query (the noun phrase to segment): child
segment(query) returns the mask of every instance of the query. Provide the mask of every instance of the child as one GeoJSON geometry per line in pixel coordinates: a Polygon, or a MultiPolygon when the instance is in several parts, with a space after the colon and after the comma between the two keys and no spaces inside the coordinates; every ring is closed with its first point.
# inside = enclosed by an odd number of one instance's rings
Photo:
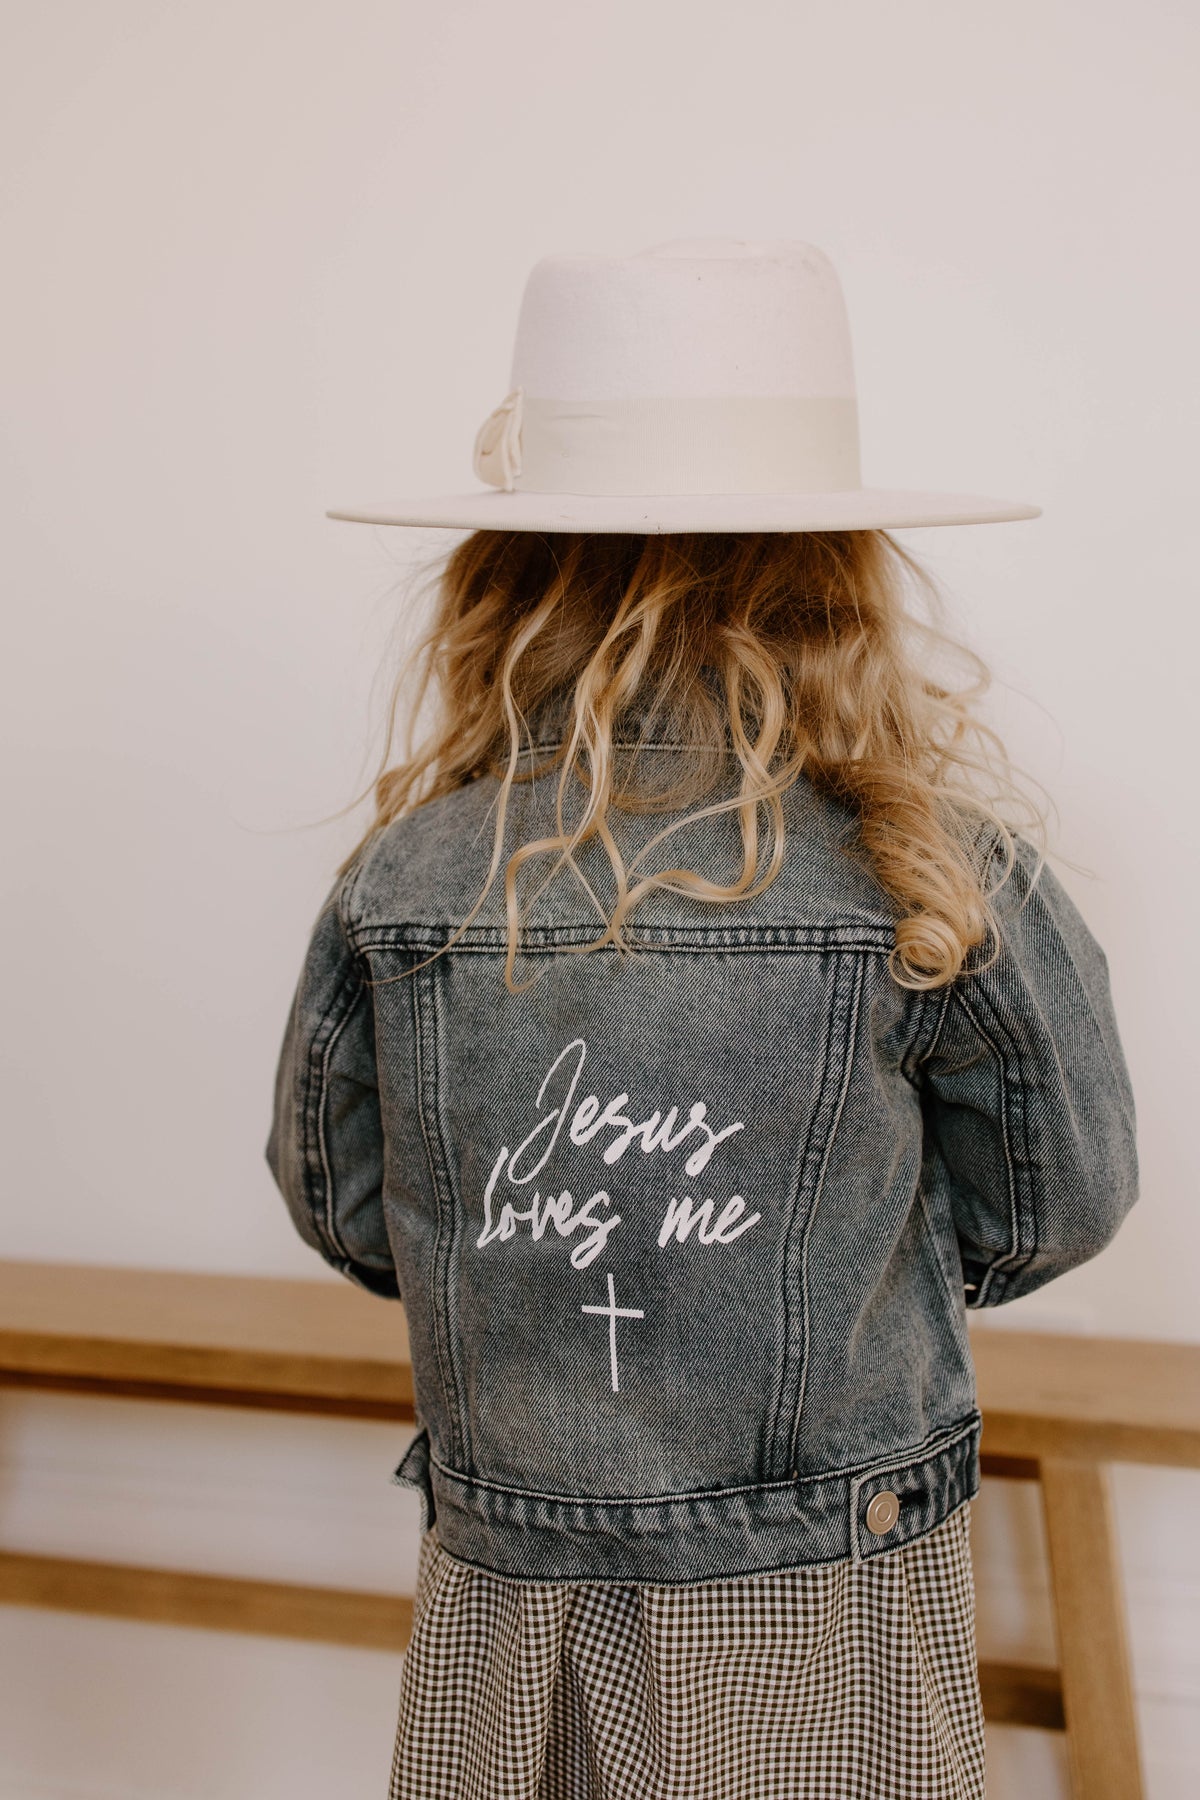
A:
{"type": "Polygon", "coordinates": [[[421,669],[441,708],[430,737],[375,782],[375,822],[342,866],[316,923],[281,1054],[268,1159],[299,1231],[335,1268],[406,1307],[420,1428],[396,1475],[422,1495],[424,1536],[389,1792],[394,1800],[981,1800],[984,1763],[968,1535],[980,1430],[965,1312],[1027,1294],[1104,1247],[1137,1194],[1134,1110],[1101,950],[1044,860],[992,802],[1012,797],[1004,754],[968,703],[920,661],[947,642],[906,610],[905,589],[923,573],[886,527],[1035,517],[1033,506],[861,487],[849,340],[837,275],[811,245],[677,244],[627,259],[549,258],[533,270],[518,329],[512,392],[478,434],[475,469],[499,491],[336,516],[476,528],[448,557],[421,669]]]}

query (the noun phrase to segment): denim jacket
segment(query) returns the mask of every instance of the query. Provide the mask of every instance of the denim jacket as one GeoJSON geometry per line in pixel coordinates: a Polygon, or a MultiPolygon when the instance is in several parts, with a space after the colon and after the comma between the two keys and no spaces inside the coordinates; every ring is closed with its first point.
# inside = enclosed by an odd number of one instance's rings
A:
{"type": "MultiPolygon", "coordinates": [[[[280,1053],[267,1158],[300,1236],[348,1278],[405,1304],[420,1429],[393,1479],[420,1490],[423,1521],[457,1559],[518,1579],[683,1583],[879,1554],[926,1534],[977,1491],[980,1423],[965,1313],[1026,1295],[1104,1248],[1138,1193],[1134,1103],[1110,998],[1107,959],[1057,879],[1020,837],[1018,865],[993,901],[1002,926],[999,960],[931,992],[902,989],[887,968],[897,914],[859,851],[850,812],[802,778],[787,794],[783,871],[758,897],[722,906],[655,891],[633,913],[634,952],[581,951],[601,930],[597,904],[580,880],[560,872],[523,927],[519,995],[502,984],[506,941],[502,874],[474,922],[444,949],[478,896],[490,859],[498,782],[484,777],[379,831],[328,896],[316,921],[280,1053]]],[[[736,813],[679,830],[646,867],[700,867],[725,880],[741,867],[736,813]]],[[[554,831],[556,772],[517,785],[510,800],[506,849],[554,831]]],[[[627,860],[665,820],[619,813],[612,823],[627,860]]],[[[578,860],[602,905],[611,897],[606,859],[586,845],[578,860]]],[[[659,759],[693,754],[685,744],[648,741],[638,754],[659,759]]]]}

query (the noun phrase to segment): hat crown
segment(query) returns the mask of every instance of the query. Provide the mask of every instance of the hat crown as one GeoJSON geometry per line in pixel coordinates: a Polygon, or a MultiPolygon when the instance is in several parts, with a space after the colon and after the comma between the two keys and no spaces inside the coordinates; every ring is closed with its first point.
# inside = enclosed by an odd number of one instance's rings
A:
{"type": "Polygon", "coordinates": [[[536,263],[528,279],[518,321],[510,385],[532,398],[566,401],[690,398],[855,398],[850,329],[840,282],[828,255],[810,243],[716,238],[675,240],[624,258],[585,254],[549,256],[536,263]]]}
{"type": "Polygon", "coordinates": [[[807,243],[679,240],[622,258],[593,255],[551,256],[534,265],[519,314],[509,394],[477,433],[474,466],[480,478],[507,490],[582,495],[757,494],[854,490],[860,485],[857,408],[848,324],[840,283],[828,256],[807,243]]]}
{"type": "Polygon", "coordinates": [[[1035,505],[972,495],[863,487],[860,462],[858,408],[847,312],[838,275],[825,251],[805,241],[697,238],[668,241],[628,256],[561,254],[544,257],[531,270],[519,311],[509,390],[476,430],[472,465],[485,491],[423,498],[331,515],[371,522],[492,529],[658,532],[851,530],[1037,517],[1035,505]]]}

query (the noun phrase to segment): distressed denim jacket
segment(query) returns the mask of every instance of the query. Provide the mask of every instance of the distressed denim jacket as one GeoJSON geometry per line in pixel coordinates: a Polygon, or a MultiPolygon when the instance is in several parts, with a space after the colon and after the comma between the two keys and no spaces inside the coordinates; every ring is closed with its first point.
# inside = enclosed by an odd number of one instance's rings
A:
{"type": "MultiPolygon", "coordinates": [[[[560,872],[524,924],[517,979],[540,978],[520,995],[502,985],[506,942],[502,878],[467,931],[443,949],[478,897],[490,858],[498,783],[486,776],[378,832],[326,899],[313,931],[280,1054],[267,1159],[301,1237],[348,1278],[405,1304],[420,1429],[394,1478],[421,1491],[423,1521],[457,1559],[518,1579],[680,1583],[880,1554],[927,1533],[977,1491],[980,1424],[965,1313],[1023,1296],[1103,1249],[1138,1193],[1134,1102],[1111,1003],[1106,958],[1058,880],[1020,837],[1018,865],[993,901],[1002,926],[1000,959],[980,973],[986,945],[950,987],[914,993],[889,973],[896,912],[864,861],[849,812],[802,779],[788,794],[784,868],[757,898],[719,906],[656,891],[632,915],[633,952],[581,951],[600,931],[598,908],[580,880],[560,872]]],[[[727,880],[741,867],[736,813],[677,831],[644,867],[698,867],[727,880]]],[[[515,787],[506,824],[509,846],[553,832],[557,771],[515,787]]],[[[619,813],[613,823],[627,860],[665,820],[619,813]]],[[[606,860],[585,846],[579,862],[603,904],[612,890],[606,860]]],[[[689,746],[642,740],[641,757],[687,757],[689,746]]]]}

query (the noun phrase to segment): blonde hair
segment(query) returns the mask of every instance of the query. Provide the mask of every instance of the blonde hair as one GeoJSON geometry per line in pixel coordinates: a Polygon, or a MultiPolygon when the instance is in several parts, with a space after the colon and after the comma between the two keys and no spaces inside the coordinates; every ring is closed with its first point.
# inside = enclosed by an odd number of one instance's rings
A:
{"type": "Polygon", "coordinates": [[[586,951],[609,943],[628,950],[627,926],[641,898],[659,888],[715,905],[761,894],[781,868],[785,843],[784,792],[803,775],[854,813],[867,866],[897,910],[891,974],[905,988],[938,988],[958,976],[970,950],[996,934],[985,874],[997,846],[1004,845],[1003,884],[1015,859],[1015,842],[997,804],[1015,802],[1039,826],[1045,818],[1020,792],[1002,742],[974,711],[992,676],[980,658],[940,629],[941,595],[925,568],[883,530],[849,532],[638,535],[480,531],[460,543],[440,566],[433,624],[391,691],[384,751],[373,782],[375,819],[337,871],[346,873],[374,834],[402,815],[487,773],[500,778],[494,841],[486,883],[457,936],[477,913],[501,868],[508,800],[515,784],[558,767],[556,832],[512,851],[503,868],[509,946],[504,979],[512,991],[524,912],[517,877],[534,858],[555,857],[533,900],[564,867],[588,885],[574,853],[594,838],[606,855],[617,887],[609,910],[588,887],[604,927],[586,951]],[[724,886],[697,869],[668,868],[648,873],[625,863],[610,825],[613,811],[672,813],[633,864],[691,819],[730,810],[739,816],[743,861],[737,878],[724,886]],[[654,785],[641,758],[618,770],[613,737],[635,705],[646,736],[695,746],[698,754],[670,760],[671,786],[654,785]],[[562,744],[534,756],[529,716],[556,700],[563,708],[562,744]],[[971,675],[965,686],[944,686],[923,663],[921,650],[963,661],[971,675]],[[732,798],[709,800],[732,752],[741,770],[738,791],[732,798]],[[910,586],[924,596],[935,622],[921,620],[905,603],[910,586]],[[414,723],[432,700],[433,726],[414,747],[414,723]],[[409,720],[405,754],[392,763],[400,712],[409,720]],[[570,823],[566,805],[573,780],[582,784],[582,808],[570,823]],[[981,826],[994,827],[981,856],[981,826]]]}

